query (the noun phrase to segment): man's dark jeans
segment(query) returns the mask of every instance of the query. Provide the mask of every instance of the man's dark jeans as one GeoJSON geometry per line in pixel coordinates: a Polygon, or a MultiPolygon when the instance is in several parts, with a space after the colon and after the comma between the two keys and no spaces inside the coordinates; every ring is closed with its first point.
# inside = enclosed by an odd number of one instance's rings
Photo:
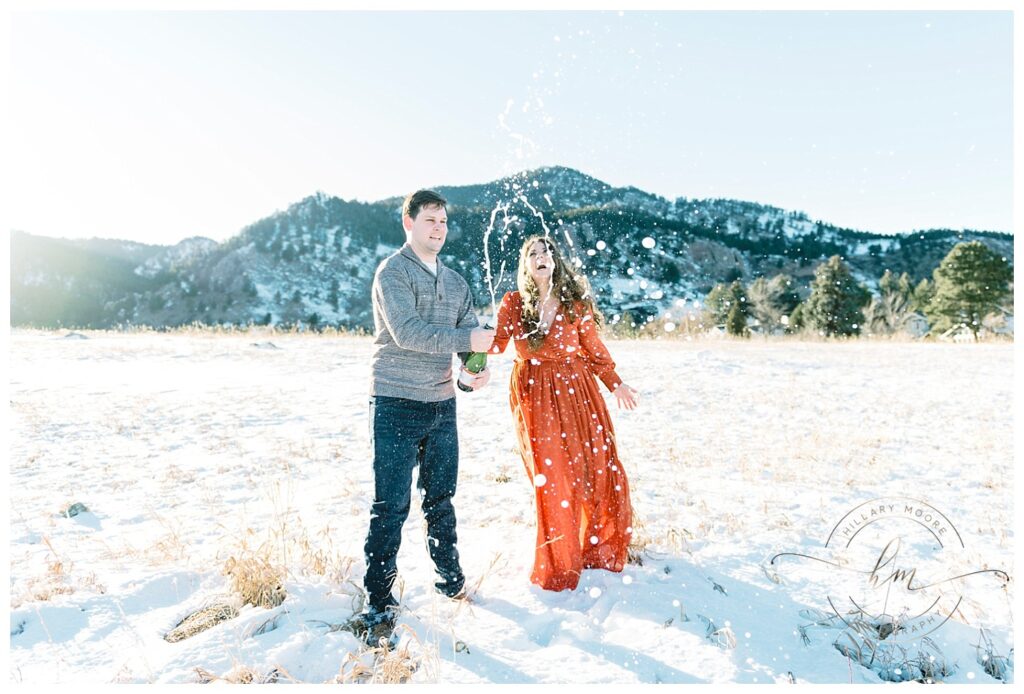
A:
{"type": "Polygon", "coordinates": [[[410,509],[412,470],[419,465],[417,483],[428,531],[427,547],[441,580],[434,586],[443,593],[452,597],[462,589],[464,582],[456,546],[456,519],[452,501],[456,488],[458,465],[458,446],[455,398],[437,402],[422,402],[393,397],[371,396],[369,420],[376,492],[364,551],[367,569],[364,581],[371,612],[381,612],[397,603],[391,593],[397,571],[396,558],[400,547],[402,527],[410,509]]]}

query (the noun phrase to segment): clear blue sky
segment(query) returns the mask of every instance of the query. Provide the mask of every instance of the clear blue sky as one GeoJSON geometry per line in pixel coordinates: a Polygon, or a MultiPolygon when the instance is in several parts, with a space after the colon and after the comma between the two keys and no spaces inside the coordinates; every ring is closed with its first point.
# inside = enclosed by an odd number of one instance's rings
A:
{"type": "Polygon", "coordinates": [[[574,167],[614,185],[631,185],[668,197],[731,197],[805,211],[813,218],[868,231],[889,233],[936,227],[1012,230],[1012,18],[1009,12],[832,12],[559,12],[75,13],[17,14],[12,17],[12,111],[15,172],[8,219],[13,228],[53,236],[105,236],[168,244],[196,234],[224,241],[249,223],[319,190],[348,199],[375,200],[427,186],[486,182],[521,169],[557,164],[574,167]]]}

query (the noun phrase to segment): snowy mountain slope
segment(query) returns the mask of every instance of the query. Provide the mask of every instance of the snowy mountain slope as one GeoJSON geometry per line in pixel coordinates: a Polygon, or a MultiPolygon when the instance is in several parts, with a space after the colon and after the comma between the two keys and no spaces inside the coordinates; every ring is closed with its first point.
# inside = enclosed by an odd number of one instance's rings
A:
{"type": "MultiPolygon", "coordinates": [[[[955,243],[979,239],[1013,262],[1013,236],[989,232],[937,230],[890,236],[838,228],[798,212],[737,200],[667,200],[633,188],[616,188],[570,168],[549,166],[485,184],[438,188],[450,201],[450,233],[442,258],[468,277],[480,306],[490,302],[484,260],[489,253],[495,279],[503,261],[507,269],[498,294],[512,287],[518,246],[525,234],[550,233],[560,240],[591,280],[602,309],[610,315],[621,313],[625,304],[645,315],[662,314],[676,299],[701,299],[717,283],[787,273],[805,293],[818,263],[835,253],[844,257],[857,277],[872,287],[885,270],[908,273],[915,282],[928,276],[955,243]]],[[[53,242],[24,234],[12,235],[12,319],[16,325],[76,325],[102,327],[128,323],[159,326],[195,323],[337,325],[370,329],[369,285],[377,261],[403,244],[399,198],[361,204],[318,193],[252,224],[221,245],[194,238],[170,248],[136,247],[106,241],[78,261],[84,267],[70,268],[52,255],[53,242]],[[149,282],[102,282],[111,263],[124,263],[130,255],[137,277],[149,282]],[[79,282],[83,273],[101,279],[100,286],[79,282]],[[67,296],[67,284],[78,283],[77,296],[67,296]],[[87,312],[76,308],[84,296],[91,306],[87,312]],[[37,297],[48,294],[47,304],[37,297]]]]}
{"type": "Polygon", "coordinates": [[[135,268],[135,273],[145,277],[152,277],[165,273],[173,273],[190,264],[194,263],[214,250],[218,244],[211,239],[200,237],[192,237],[183,240],[173,246],[168,247],[149,257],[142,264],[135,268]]]}

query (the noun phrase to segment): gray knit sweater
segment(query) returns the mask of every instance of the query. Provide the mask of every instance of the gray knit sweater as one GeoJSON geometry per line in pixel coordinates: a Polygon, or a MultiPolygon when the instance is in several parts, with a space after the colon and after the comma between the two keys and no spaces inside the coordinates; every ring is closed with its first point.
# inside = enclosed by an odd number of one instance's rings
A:
{"type": "Polygon", "coordinates": [[[401,249],[381,262],[375,274],[372,287],[375,335],[370,395],[391,396],[426,402],[435,402],[455,397],[452,375],[452,353],[471,351],[470,333],[479,324],[472,305],[469,287],[463,277],[438,260],[436,277],[419,259],[407,242],[401,249]]]}

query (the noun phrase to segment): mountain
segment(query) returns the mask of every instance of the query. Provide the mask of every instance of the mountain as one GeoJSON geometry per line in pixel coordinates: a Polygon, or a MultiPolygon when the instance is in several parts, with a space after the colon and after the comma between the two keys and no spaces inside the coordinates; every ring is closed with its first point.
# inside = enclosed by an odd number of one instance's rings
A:
{"type": "MultiPolygon", "coordinates": [[[[548,166],[484,184],[436,188],[449,202],[449,236],[441,258],[469,280],[481,310],[489,311],[491,299],[484,260],[490,256],[496,299],[514,286],[518,249],[526,235],[548,232],[560,241],[591,280],[601,308],[612,320],[623,311],[654,316],[679,299],[700,299],[718,282],[789,273],[805,295],[817,264],[834,253],[844,257],[859,280],[874,288],[885,269],[908,273],[915,282],[927,277],[956,242],[979,239],[1013,262],[1013,236],[997,232],[937,230],[885,235],[837,227],[795,211],[729,199],[666,199],[632,187],[616,188],[574,169],[548,166]]],[[[372,328],[369,288],[376,265],[405,241],[400,220],[400,196],[371,203],[347,201],[319,192],[250,225],[223,244],[194,237],[168,247],[105,239],[72,241],[12,232],[11,324],[47,327],[107,327],[129,324],[174,326],[191,323],[338,325],[355,328],[372,328]]]]}
{"type": "Polygon", "coordinates": [[[111,306],[127,296],[153,291],[170,278],[143,278],[133,271],[140,263],[161,252],[161,247],[122,241],[102,240],[76,241],[35,236],[15,230],[11,235],[11,325],[56,326],[106,326],[114,323],[111,306]]]}
{"type": "Polygon", "coordinates": [[[135,274],[145,277],[155,277],[165,274],[173,274],[178,270],[196,262],[215,250],[218,245],[216,241],[202,237],[190,237],[173,246],[167,247],[159,247],[158,251],[147,256],[144,261],[134,269],[135,274]]]}

